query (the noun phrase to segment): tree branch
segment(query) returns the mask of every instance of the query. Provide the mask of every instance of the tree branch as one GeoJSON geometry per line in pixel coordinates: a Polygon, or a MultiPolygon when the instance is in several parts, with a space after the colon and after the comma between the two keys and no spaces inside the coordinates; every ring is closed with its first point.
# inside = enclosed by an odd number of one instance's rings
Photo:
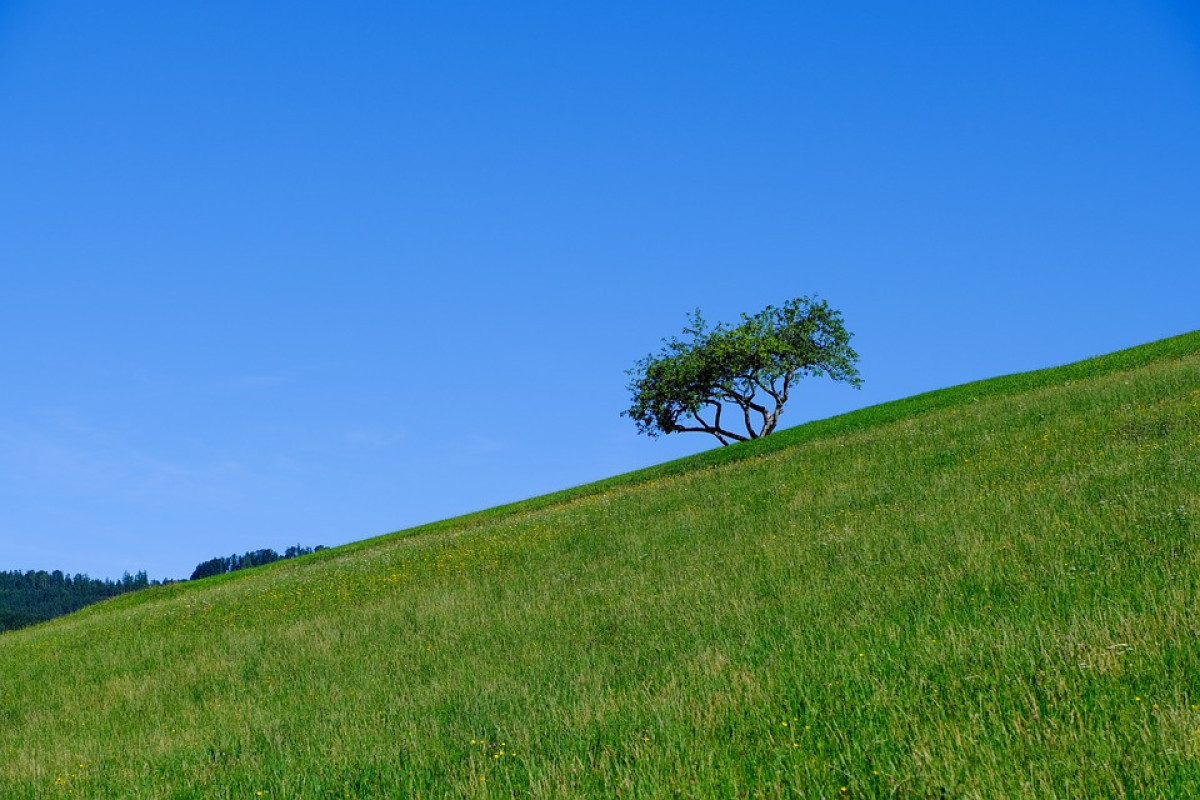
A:
{"type": "Polygon", "coordinates": [[[720,410],[718,406],[716,421],[716,425],[710,425],[700,416],[698,411],[692,414],[693,418],[703,427],[697,428],[690,428],[677,426],[676,430],[683,432],[705,432],[709,433],[717,438],[723,446],[729,444],[722,435],[719,427],[720,417],[720,410]]]}
{"type": "Polygon", "coordinates": [[[776,398],[776,407],[772,413],[768,416],[764,414],[764,422],[763,435],[772,432],[777,425],[780,416],[787,401],[792,374],[788,373],[784,377],[782,386],[778,396],[772,392],[772,396],[776,398]]]}
{"type": "Polygon", "coordinates": [[[710,425],[700,415],[699,411],[691,412],[690,416],[698,422],[701,427],[675,425],[673,430],[681,432],[699,432],[708,433],[714,436],[724,445],[729,445],[727,438],[736,441],[748,441],[747,437],[725,429],[721,427],[721,415],[723,408],[719,402],[707,399],[704,404],[712,406],[715,410],[715,416],[714,423],[710,425]]]}
{"type": "Polygon", "coordinates": [[[721,418],[723,407],[719,401],[707,400],[706,404],[713,406],[715,410],[715,415],[714,428],[722,432],[722,434],[740,441],[745,441],[745,438],[730,431],[725,431],[721,426],[721,418]]]}
{"type": "Polygon", "coordinates": [[[758,438],[761,434],[755,428],[751,420],[750,411],[755,411],[765,416],[768,412],[766,408],[758,403],[754,402],[755,391],[752,379],[745,376],[738,376],[737,380],[746,380],[749,387],[749,394],[739,394],[729,385],[718,388],[718,398],[737,404],[742,410],[744,424],[750,439],[758,438]]]}
{"type": "Polygon", "coordinates": [[[736,441],[748,441],[747,437],[735,433],[727,430],[714,428],[710,426],[701,427],[683,426],[676,426],[672,431],[685,432],[700,432],[712,434],[721,441],[724,446],[728,444],[723,437],[727,437],[736,441]]]}
{"type": "Polygon", "coordinates": [[[781,395],[774,390],[773,383],[765,384],[759,380],[756,376],[747,376],[747,378],[769,395],[776,402],[777,406],[786,401],[786,396],[781,399],[781,395]]]}
{"type": "Polygon", "coordinates": [[[788,380],[785,376],[784,384],[780,393],[776,400],[776,408],[769,414],[763,413],[763,426],[762,435],[768,434],[774,431],[787,399],[788,380]]]}
{"type": "MultiPolygon", "coordinates": [[[[753,410],[761,412],[766,410],[763,406],[754,401],[755,392],[752,387],[749,395],[739,394],[729,387],[720,387],[719,396],[722,398],[736,403],[740,406],[744,408],[748,407],[753,410]]],[[[752,381],[753,379],[746,376],[737,376],[741,379],[752,381]]]]}

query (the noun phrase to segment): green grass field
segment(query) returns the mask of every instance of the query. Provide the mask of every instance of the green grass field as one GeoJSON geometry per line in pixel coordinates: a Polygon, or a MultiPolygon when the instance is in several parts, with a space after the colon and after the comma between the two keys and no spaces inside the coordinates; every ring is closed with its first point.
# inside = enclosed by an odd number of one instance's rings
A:
{"type": "Polygon", "coordinates": [[[971,384],[868,409],[600,483],[250,571],[128,595],[41,626],[0,636],[0,798],[806,797],[810,798],[1200,798],[1200,331],[1067,367],[971,384]]]}

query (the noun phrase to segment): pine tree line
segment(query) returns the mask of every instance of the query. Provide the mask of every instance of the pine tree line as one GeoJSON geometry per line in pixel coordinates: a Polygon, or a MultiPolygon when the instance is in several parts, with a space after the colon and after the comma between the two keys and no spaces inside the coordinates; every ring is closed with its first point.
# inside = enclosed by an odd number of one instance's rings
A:
{"type": "MultiPolygon", "coordinates": [[[[134,574],[126,573],[118,580],[92,578],[84,574],[65,574],[59,570],[48,572],[44,570],[14,571],[0,571],[0,633],[32,625],[71,613],[94,603],[132,591],[177,582],[173,580],[150,580],[144,570],[134,574]]],[[[293,558],[326,549],[324,546],[306,547],[296,545],[287,548],[282,554],[268,548],[208,560],[197,566],[189,579],[193,580],[293,558]]]]}
{"type": "Polygon", "coordinates": [[[128,592],[146,588],[153,585],[161,585],[162,581],[149,581],[146,571],[140,571],[134,575],[126,572],[120,580],[90,578],[85,574],[68,575],[60,571],[0,571],[0,631],[12,630],[41,622],[70,613],[93,603],[128,592]]]}
{"type": "Polygon", "coordinates": [[[314,548],[296,545],[287,548],[282,555],[270,548],[247,552],[241,555],[235,554],[225,557],[217,557],[201,563],[195,569],[188,580],[194,580],[285,560],[327,549],[320,544],[314,548]]]}

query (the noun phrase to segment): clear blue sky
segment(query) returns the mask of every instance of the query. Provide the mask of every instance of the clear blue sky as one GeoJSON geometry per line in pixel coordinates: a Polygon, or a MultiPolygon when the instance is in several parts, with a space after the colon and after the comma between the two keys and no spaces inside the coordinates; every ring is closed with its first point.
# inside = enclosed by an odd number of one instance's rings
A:
{"type": "Polygon", "coordinates": [[[628,471],[716,445],[696,433],[650,441],[618,414],[628,403],[625,368],[680,330],[691,308],[716,321],[815,292],[842,310],[861,356],[864,389],[812,382],[798,390],[783,419],[788,425],[964,381],[1067,362],[1200,328],[1200,14],[1189,2],[998,2],[490,3],[0,0],[0,569],[59,569],[105,577],[145,568],[152,578],[182,577],[211,556],[297,543],[330,546],[628,471]]]}

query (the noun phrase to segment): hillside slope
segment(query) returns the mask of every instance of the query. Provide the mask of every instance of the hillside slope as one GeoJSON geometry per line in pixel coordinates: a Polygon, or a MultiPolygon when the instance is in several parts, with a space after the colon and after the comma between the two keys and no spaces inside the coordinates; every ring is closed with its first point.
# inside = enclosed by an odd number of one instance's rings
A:
{"type": "Polygon", "coordinates": [[[586,487],[255,570],[121,597],[48,624],[0,636],[0,797],[190,798],[459,797],[1200,797],[1200,332],[1067,367],[987,381],[881,406],[586,487]]]}

